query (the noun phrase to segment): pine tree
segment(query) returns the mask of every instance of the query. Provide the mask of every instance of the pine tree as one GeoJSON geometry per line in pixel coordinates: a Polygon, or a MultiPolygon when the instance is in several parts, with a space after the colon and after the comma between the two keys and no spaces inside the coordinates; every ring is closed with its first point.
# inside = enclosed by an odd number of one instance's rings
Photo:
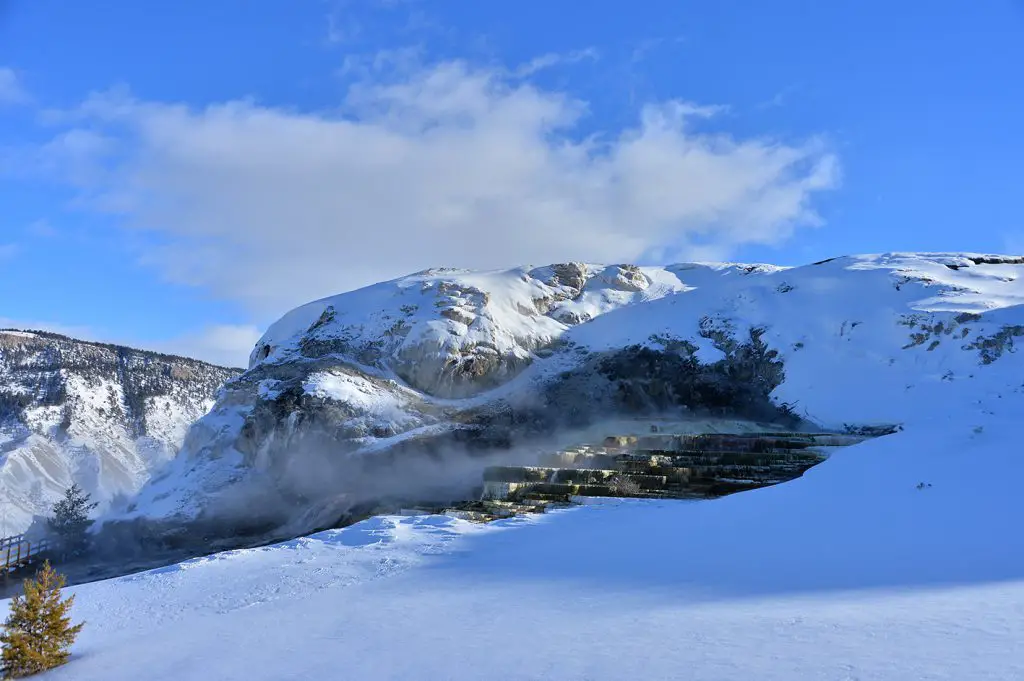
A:
{"type": "Polygon", "coordinates": [[[65,583],[65,578],[54,570],[47,561],[35,579],[25,580],[23,595],[15,596],[10,605],[10,613],[0,637],[2,669],[5,679],[18,678],[38,673],[65,663],[70,655],[70,647],[85,623],[71,625],[69,612],[74,600],[74,596],[61,600],[61,590],[65,583]]]}
{"type": "Polygon", "coordinates": [[[48,524],[63,552],[73,555],[80,553],[84,550],[88,540],[88,530],[92,523],[88,516],[89,512],[98,505],[90,501],[90,496],[81,489],[77,484],[73,484],[65,493],[64,497],[53,506],[53,517],[49,519],[48,524]]]}

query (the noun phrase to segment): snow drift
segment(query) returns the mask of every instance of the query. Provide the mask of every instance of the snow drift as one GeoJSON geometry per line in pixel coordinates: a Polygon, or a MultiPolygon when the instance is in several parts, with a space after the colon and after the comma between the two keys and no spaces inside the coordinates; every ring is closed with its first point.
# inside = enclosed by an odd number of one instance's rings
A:
{"type": "Polygon", "coordinates": [[[490,669],[511,680],[610,681],[629,678],[775,681],[951,679],[1010,681],[1024,677],[1018,642],[1024,637],[1024,551],[1014,538],[1024,502],[1018,490],[1024,463],[1013,445],[1019,434],[1020,395],[992,395],[979,405],[967,394],[939,414],[922,413],[904,432],[844,449],[797,481],[707,502],[618,500],[484,526],[440,516],[382,517],[273,546],[229,552],[118,579],[75,587],[74,617],[88,622],[68,665],[49,673],[54,681],[208,678],[245,681],[350,677],[378,681],[422,679],[476,680],[490,669]]]}

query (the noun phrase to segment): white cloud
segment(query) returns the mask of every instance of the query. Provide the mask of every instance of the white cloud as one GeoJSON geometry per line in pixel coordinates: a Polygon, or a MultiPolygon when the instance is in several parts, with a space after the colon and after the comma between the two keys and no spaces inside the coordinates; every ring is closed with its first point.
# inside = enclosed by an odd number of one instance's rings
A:
{"type": "Polygon", "coordinates": [[[756,109],[766,109],[784,106],[799,90],[798,85],[790,85],[775,93],[773,97],[767,100],[761,102],[756,105],[756,109]]]}
{"type": "MultiPolygon", "coordinates": [[[[43,145],[21,144],[0,147],[0,178],[10,177],[22,180],[65,181],[85,190],[110,186],[108,182],[117,182],[117,177],[107,177],[105,163],[111,160],[116,150],[116,141],[93,130],[82,128],[63,130],[43,145]]],[[[44,115],[55,123],[68,123],[74,120],[66,114],[56,115],[50,111],[44,115]]]]}
{"type": "Polygon", "coordinates": [[[153,343],[146,347],[164,352],[195,358],[222,366],[239,367],[247,367],[249,355],[262,333],[257,327],[249,325],[214,325],[195,333],[191,333],[172,340],[153,343]]]}
{"type": "Polygon", "coordinates": [[[633,48],[630,57],[630,63],[637,64],[648,59],[652,53],[661,49],[675,47],[687,41],[684,35],[677,35],[671,38],[661,37],[655,37],[642,40],[633,48]]]}
{"type": "Polygon", "coordinates": [[[328,44],[339,44],[354,39],[362,30],[360,24],[353,19],[343,16],[340,11],[330,11],[327,16],[327,31],[326,35],[328,44]]]}
{"type": "Polygon", "coordinates": [[[693,121],[713,116],[717,109],[673,101],[646,105],[634,127],[580,138],[578,125],[588,105],[562,92],[541,89],[500,69],[480,69],[455,61],[354,85],[337,111],[302,112],[233,101],[202,108],[135,100],[124,94],[92,96],[73,116],[78,119],[52,145],[75,160],[73,182],[101,195],[103,208],[122,211],[129,227],[157,232],[159,242],[143,258],[175,282],[204,287],[217,295],[245,303],[257,316],[276,314],[308,300],[432,266],[450,265],[482,268],[573,260],[624,262],[655,251],[670,259],[686,259],[697,243],[726,254],[742,244],[780,242],[798,226],[819,224],[810,199],[837,183],[837,160],[816,140],[798,144],[696,132],[693,121]],[[118,138],[117,154],[111,154],[111,137],[118,138]]]}
{"type": "Polygon", "coordinates": [[[21,84],[17,74],[12,68],[0,67],[0,105],[10,105],[27,103],[30,99],[29,95],[24,89],[21,84]]]}
{"type": "Polygon", "coordinates": [[[513,72],[515,76],[522,78],[530,76],[538,72],[555,67],[575,64],[586,61],[595,61],[600,58],[598,51],[594,48],[588,48],[565,53],[548,53],[535,58],[516,68],[513,72]]]}
{"type": "Polygon", "coordinates": [[[378,50],[372,53],[352,53],[345,57],[337,74],[344,78],[380,79],[388,77],[390,73],[407,73],[422,61],[424,49],[420,46],[407,46],[400,48],[378,50]]]}

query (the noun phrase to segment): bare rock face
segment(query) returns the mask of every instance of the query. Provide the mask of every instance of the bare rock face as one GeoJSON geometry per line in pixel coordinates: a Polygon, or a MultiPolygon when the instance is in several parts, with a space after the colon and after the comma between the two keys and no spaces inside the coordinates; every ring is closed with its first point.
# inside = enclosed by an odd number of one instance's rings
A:
{"type": "MultiPolygon", "coordinates": [[[[489,295],[477,287],[450,281],[442,281],[426,289],[436,297],[434,306],[445,323],[445,334],[425,334],[416,341],[404,342],[394,349],[390,366],[396,374],[410,385],[430,394],[448,398],[464,397],[497,385],[516,375],[531,362],[530,344],[525,338],[503,346],[497,335],[497,326],[489,295]]],[[[532,310],[516,310],[516,314],[533,314],[532,310]]]]}
{"type": "Polygon", "coordinates": [[[647,289],[651,282],[643,273],[640,268],[634,265],[618,265],[612,281],[613,285],[619,290],[633,292],[639,292],[647,289]]]}
{"type": "Polygon", "coordinates": [[[199,361],[116,346],[85,342],[43,332],[0,331],[0,501],[3,505],[0,534],[12,534],[27,528],[35,514],[44,514],[69,485],[76,482],[103,504],[117,495],[133,495],[154,471],[173,457],[180,446],[189,426],[209,409],[220,386],[241,371],[213,366],[199,361]]]}
{"type": "Polygon", "coordinates": [[[561,284],[576,292],[576,296],[582,291],[589,277],[589,270],[586,264],[578,263],[564,263],[551,266],[554,276],[551,285],[561,284]]]}

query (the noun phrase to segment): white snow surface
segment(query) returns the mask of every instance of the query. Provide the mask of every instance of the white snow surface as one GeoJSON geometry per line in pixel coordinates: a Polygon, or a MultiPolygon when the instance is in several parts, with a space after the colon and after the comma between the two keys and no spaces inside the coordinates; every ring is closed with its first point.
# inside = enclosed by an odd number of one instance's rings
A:
{"type": "MultiPolygon", "coordinates": [[[[531,364],[522,379],[534,379],[562,370],[575,359],[536,353],[559,338],[591,352],[651,343],[654,334],[694,341],[701,361],[714,361],[722,356],[709,339],[700,336],[699,322],[705,317],[740,337],[752,326],[768,329],[763,339],[785,359],[787,379],[776,395],[780,401],[797,400],[810,418],[829,424],[846,420],[901,419],[910,414],[891,401],[845,400],[851,390],[861,393],[871,385],[879,393],[910,391],[909,400],[926,399],[937,381],[947,384],[975,375],[980,353],[964,349],[980,336],[989,336],[1006,325],[1024,323],[1020,305],[1024,300],[1024,264],[974,264],[969,258],[978,254],[895,254],[841,257],[821,264],[790,268],[772,266],[704,263],[637,268],[637,291],[622,284],[623,266],[582,265],[589,277],[576,298],[550,302],[553,295],[568,295],[563,286],[544,283],[552,268],[523,268],[499,272],[431,271],[310,303],[289,313],[271,327],[255,348],[250,365],[295,360],[302,341],[311,337],[344,338],[353,346],[367,342],[384,345],[384,366],[393,368],[407,357],[456,357],[467,348],[488,345],[501,355],[520,358],[531,364]],[[909,348],[914,323],[944,321],[944,330],[909,348]],[[979,320],[957,324],[953,335],[949,321],[962,313],[980,315],[979,320]],[[468,325],[438,313],[450,308],[475,321],[468,325]],[[330,307],[335,318],[314,331],[309,328],[330,307]],[[405,335],[388,332],[398,323],[412,329],[405,335]],[[579,314],[567,324],[566,310],[579,314]]],[[[501,387],[510,392],[523,386],[512,375],[501,387]]]]}
{"type": "Polygon", "coordinates": [[[478,525],[442,516],[384,517],[268,547],[224,553],[128,577],[75,587],[74,617],[88,621],[69,664],[46,675],[49,680],[112,681],[203,679],[262,681],[331,679],[472,681],[488,675],[513,680],[699,679],[703,681],[804,681],[1011,680],[1024,678],[1024,545],[1014,539],[1024,500],[1019,489],[1024,463],[1013,444],[1019,439],[1020,397],[992,398],[984,414],[961,402],[901,433],[843,449],[797,481],[712,501],[606,501],[535,517],[478,525]]]}
{"type": "Polygon", "coordinates": [[[321,397],[342,402],[355,410],[376,415],[381,422],[404,425],[416,421],[405,409],[407,402],[393,393],[382,391],[378,386],[362,377],[343,373],[328,372],[315,373],[309,376],[304,386],[306,392],[321,397]]]}
{"type": "MultiPolygon", "coordinates": [[[[1024,385],[1021,358],[1013,343],[1024,338],[1024,258],[977,254],[891,253],[844,257],[796,268],[720,263],[691,263],[656,267],[574,264],[495,271],[432,270],[316,301],[293,310],[269,328],[252,353],[250,368],[261,371],[306,372],[305,392],[348,404],[360,423],[391,434],[385,438],[366,438],[370,454],[427,430],[443,430],[447,423],[423,417],[419,407],[425,404],[455,411],[506,397],[535,394],[539,386],[595,354],[637,344],[655,347],[681,340],[694,344],[698,361],[713,362],[724,356],[709,329],[743,342],[752,329],[763,329],[762,339],[784,363],[785,379],[770,397],[824,428],[841,428],[846,424],[900,423],[910,427],[949,412],[953,403],[975,414],[1019,396],[1024,385]]],[[[140,492],[132,516],[193,518],[201,514],[205,499],[229,481],[244,479],[251,467],[233,448],[245,420],[238,416],[253,404],[238,394],[225,396],[194,428],[174,465],[140,492]]],[[[272,382],[261,382],[255,399],[268,400],[277,394],[272,382]]]]}
{"type": "MultiPolygon", "coordinates": [[[[765,325],[767,341],[785,357],[787,377],[776,397],[796,401],[821,422],[903,421],[904,431],[837,451],[797,481],[711,501],[608,501],[482,526],[442,516],[385,517],[263,548],[229,552],[127,577],[75,587],[74,617],[88,621],[69,664],[46,676],[54,681],[358,679],[474,681],[486,675],[515,680],[888,681],[1010,681],[1024,678],[1024,544],[1015,540],[1024,506],[1024,461],[1019,450],[1024,368],[1012,343],[1016,326],[1024,323],[1019,264],[976,264],[965,255],[892,255],[850,258],[794,269],[699,265],[664,268],[677,279],[658,295],[618,307],[576,327],[536,318],[542,333],[562,334],[589,348],[616,348],[666,332],[692,339],[713,356],[696,327],[704,316],[735,327],[765,325]]],[[[268,332],[269,362],[284,361],[328,303],[294,312],[268,332]]],[[[333,300],[339,317],[388,307],[404,284],[392,282],[333,300]]],[[[312,375],[309,389],[381,411],[356,381],[312,375]]],[[[242,404],[201,420],[189,437],[238,426],[242,404]]],[[[538,360],[509,386],[567,365],[558,355],[538,360]]],[[[516,274],[450,274],[464,283],[477,276],[529,288],[516,274]]],[[[507,335],[511,348],[529,345],[516,331],[507,335]]],[[[227,471],[210,458],[211,479],[227,471]]]]}

